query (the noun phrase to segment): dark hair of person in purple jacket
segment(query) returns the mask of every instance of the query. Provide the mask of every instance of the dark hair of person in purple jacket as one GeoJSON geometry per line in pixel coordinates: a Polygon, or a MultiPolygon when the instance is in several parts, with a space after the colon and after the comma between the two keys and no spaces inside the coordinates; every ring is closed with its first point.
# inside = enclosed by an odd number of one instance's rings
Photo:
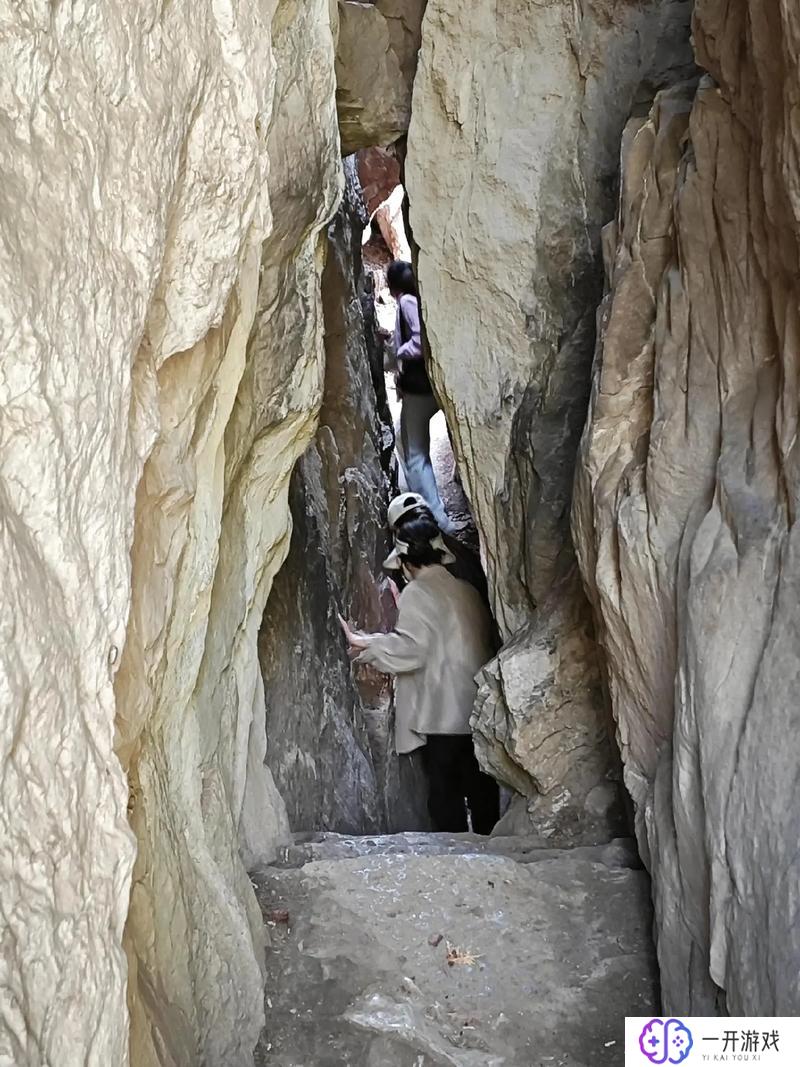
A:
{"type": "Polygon", "coordinates": [[[387,272],[387,284],[394,299],[401,295],[408,295],[417,296],[417,290],[413,270],[410,264],[401,260],[394,260],[389,266],[387,272]]]}

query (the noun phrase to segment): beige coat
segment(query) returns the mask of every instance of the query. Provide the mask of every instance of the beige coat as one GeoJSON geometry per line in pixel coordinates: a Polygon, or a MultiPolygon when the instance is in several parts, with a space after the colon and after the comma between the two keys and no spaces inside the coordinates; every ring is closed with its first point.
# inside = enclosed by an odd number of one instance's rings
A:
{"type": "Polygon", "coordinates": [[[397,753],[408,753],[424,744],[428,734],[469,734],[469,722],[477,690],[475,675],[492,655],[490,618],[478,592],[469,584],[452,576],[443,566],[425,567],[400,595],[397,625],[391,633],[369,635],[369,646],[359,654],[356,660],[397,676],[395,744],[397,753]]]}

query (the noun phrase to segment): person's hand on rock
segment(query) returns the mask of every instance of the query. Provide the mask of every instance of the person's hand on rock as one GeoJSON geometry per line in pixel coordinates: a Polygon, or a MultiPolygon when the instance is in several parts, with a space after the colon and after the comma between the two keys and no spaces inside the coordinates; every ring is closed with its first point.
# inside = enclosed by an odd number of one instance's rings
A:
{"type": "Polygon", "coordinates": [[[337,617],[340,625],[344,633],[349,649],[354,650],[362,650],[366,648],[369,642],[364,635],[357,631],[353,630],[347,620],[339,613],[337,617]]]}

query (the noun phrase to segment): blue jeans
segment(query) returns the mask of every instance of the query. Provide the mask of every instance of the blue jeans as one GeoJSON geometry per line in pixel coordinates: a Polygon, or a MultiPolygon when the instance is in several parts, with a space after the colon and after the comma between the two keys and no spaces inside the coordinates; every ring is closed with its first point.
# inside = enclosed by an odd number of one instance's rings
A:
{"type": "Polygon", "coordinates": [[[440,408],[432,394],[404,394],[402,402],[400,429],[404,471],[408,489],[423,496],[428,504],[439,527],[445,532],[451,532],[452,526],[440,498],[430,454],[430,421],[440,408]]]}

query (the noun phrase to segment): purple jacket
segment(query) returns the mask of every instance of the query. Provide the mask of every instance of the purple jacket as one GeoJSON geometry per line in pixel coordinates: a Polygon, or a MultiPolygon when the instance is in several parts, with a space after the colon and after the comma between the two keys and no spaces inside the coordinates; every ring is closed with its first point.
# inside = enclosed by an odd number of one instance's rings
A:
{"type": "Polygon", "coordinates": [[[408,294],[400,295],[398,303],[398,310],[395,327],[395,352],[398,360],[414,360],[421,359],[423,355],[420,336],[420,324],[418,300],[415,296],[408,294]],[[410,335],[409,340],[403,343],[401,325],[401,312],[410,335]]]}

